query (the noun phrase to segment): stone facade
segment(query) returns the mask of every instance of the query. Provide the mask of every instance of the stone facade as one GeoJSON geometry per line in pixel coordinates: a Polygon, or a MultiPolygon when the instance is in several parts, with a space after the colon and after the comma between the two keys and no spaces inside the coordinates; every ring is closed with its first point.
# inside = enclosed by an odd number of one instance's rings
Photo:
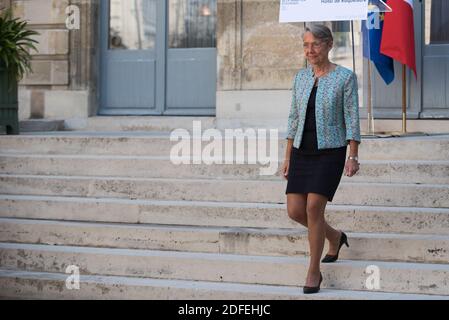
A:
{"type": "Polygon", "coordinates": [[[32,68],[34,73],[29,74],[21,81],[19,90],[20,108],[20,119],[54,119],[85,118],[89,117],[89,99],[92,92],[89,86],[92,76],[86,74],[90,72],[90,67],[83,67],[83,63],[89,66],[90,62],[86,55],[91,46],[86,43],[95,33],[89,31],[82,28],[78,30],[69,30],[66,25],[67,15],[66,10],[69,5],[84,2],[78,5],[81,9],[81,23],[90,24],[89,12],[85,6],[91,7],[91,3],[84,1],[54,0],[36,0],[30,1],[12,0],[14,15],[28,21],[30,28],[40,33],[35,39],[39,42],[37,46],[38,52],[33,52],[32,68]],[[82,31],[87,32],[89,36],[85,36],[82,31]]]}
{"type": "Polygon", "coordinates": [[[10,7],[10,0],[0,0],[0,11],[10,7]]]}
{"type": "MultiPolygon", "coordinates": [[[[285,128],[291,101],[291,87],[293,78],[298,69],[305,65],[301,38],[304,28],[304,23],[278,24],[280,0],[217,0],[217,89],[216,112],[217,126],[222,127],[268,126],[280,128],[285,128]]],[[[99,38],[99,0],[0,0],[0,7],[13,6],[15,15],[29,21],[31,27],[39,32],[39,53],[33,53],[32,65],[35,72],[27,76],[20,84],[20,119],[38,118],[61,119],[82,126],[88,118],[97,115],[99,103],[99,38]],[[66,9],[70,5],[76,5],[80,10],[80,29],[70,30],[66,26],[67,16],[66,9]]],[[[336,47],[343,39],[347,42],[333,52],[332,60],[351,69],[353,63],[347,59],[352,52],[347,40],[350,33],[346,31],[336,35],[336,47]]],[[[360,37],[356,36],[356,67],[362,97],[366,85],[363,81],[363,61],[360,48],[360,37]]],[[[360,25],[355,24],[354,30],[360,30],[360,25]]]]}
{"type": "Polygon", "coordinates": [[[290,87],[293,76],[304,64],[301,35],[304,29],[302,23],[281,24],[278,22],[279,6],[279,0],[261,1],[245,1],[241,0],[231,1],[218,1],[218,11],[219,21],[217,29],[219,69],[218,84],[219,90],[259,90],[286,89],[290,87]]]}
{"type": "MultiPolygon", "coordinates": [[[[218,0],[217,49],[218,53],[217,88],[217,116],[224,120],[249,117],[253,118],[257,108],[257,117],[264,119],[272,118],[273,107],[282,105],[280,119],[284,119],[288,108],[291,82],[295,72],[305,63],[300,46],[300,39],[303,28],[303,24],[278,24],[279,3],[275,0],[269,1],[218,0]]],[[[12,0],[15,16],[28,20],[31,28],[41,33],[37,36],[39,53],[33,53],[32,65],[34,73],[26,76],[20,84],[20,118],[70,119],[83,119],[96,115],[98,104],[97,96],[98,80],[98,51],[98,0],[87,1],[79,0],[12,0]],[[66,8],[70,5],[77,5],[80,9],[80,30],[69,30],[66,26],[66,8]]]]}
{"type": "Polygon", "coordinates": [[[220,127],[243,127],[256,124],[263,126],[268,123],[284,127],[290,104],[290,89],[294,75],[305,63],[301,43],[301,35],[304,29],[303,23],[282,24],[278,23],[279,1],[273,0],[264,1],[224,0],[218,0],[217,48],[218,53],[217,106],[217,122],[220,127]]]}

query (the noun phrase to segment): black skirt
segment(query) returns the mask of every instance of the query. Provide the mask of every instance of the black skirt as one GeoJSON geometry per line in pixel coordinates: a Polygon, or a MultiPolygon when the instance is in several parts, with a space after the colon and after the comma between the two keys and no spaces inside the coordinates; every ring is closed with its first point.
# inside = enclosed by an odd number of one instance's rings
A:
{"type": "Polygon", "coordinates": [[[287,186],[286,190],[286,194],[291,193],[316,193],[326,196],[331,203],[341,180],[346,160],[346,155],[347,147],[339,148],[332,152],[316,154],[306,153],[302,153],[300,149],[293,147],[291,152],[287,186]]]}
{"type": "Polygon", "coordinates": [[[314,87],[310,96],[306,114],[306,119],[301,144],[299,148],[292,147],[288,175],[288,180],[286,194],[291,193],[300,193],[304,194],[311,193],[316,193],[326,196],[331,203],[341,180],[346,160],[347,146],[336,148],[324,149],[318,150],[317,143],[316,124],[315,111],[316,87],[314,87]]]}

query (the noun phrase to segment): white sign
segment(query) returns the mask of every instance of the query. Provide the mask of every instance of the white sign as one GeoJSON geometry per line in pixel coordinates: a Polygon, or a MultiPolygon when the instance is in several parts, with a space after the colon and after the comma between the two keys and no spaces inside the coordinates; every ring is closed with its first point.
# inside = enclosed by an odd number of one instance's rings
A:
{"type": "Polygon", "coordinates": [[[297,22],[328,21],[357,20],[366,20],[368,13],[368,0],[281,0],[280,9],[280,23],[297,22]]]}

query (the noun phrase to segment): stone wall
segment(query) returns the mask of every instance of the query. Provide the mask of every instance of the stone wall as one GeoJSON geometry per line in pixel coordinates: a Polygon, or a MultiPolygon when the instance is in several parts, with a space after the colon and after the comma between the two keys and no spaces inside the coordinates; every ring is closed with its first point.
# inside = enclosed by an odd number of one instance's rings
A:
{"type": "MultiPolygon", "coordinates": [[[[96,114],[97,103],[96,98],[98,80],[96,40],[98,23],[98,0],[87,1],[83,0],[13,0],[14,14],[29,21],[31,27],[39,32],[39,52],[33,55],[32,65],[34,72],[23,79],[20,89],[21,118],[85,118],[96,114]],[[68,30],[66,26],[66,9],[68,5],[77,5],[80,9],[81,21],[80,30],[68,30]]],[[[218,52],[218,90],[238,91],[276,89],[290,90],[293,75],[304,63],[300,42],[302,24],[278,24],[279,0],[218,0],[217,48],[218,52]]]]}
{"type": "Polygon", "coordinates": [[[10,7],[10,0],[0,0],[0,11],[10,7]]]}
{"type": "Polygon", "coordinates": [[[90,51],[90,44],[81,42],[86,38],[89,42],[91,36],[87,37],[83,33],[94,34],[82,24],[90,23],[90,16],[85,7],[91,7],[92,1],[46,0],[12,0],[14,15],[28,21],[30,27],[41,34],[35,38],[40,43],[37,45],[38,53],[33,52],[32,68],[34,72],[26,76],[20,83],[19,96],[20,119],[36,119],[40,118],[53,119],[88,118],[89,112],[91,91],[89,85],[92,78],[89,74],[92,61],[86,55],[86,51],[90,51]],[[69,30],[66,25],[67,14],[66,10],[69,5],[78,4],[83,1],[81,8],[81,22],[82,27],[78,30],[69,30]]]}
{"type": "Polygon", "coordinates": [[[279,0],[218,0],[217,45],[218,56],[217,103],[217,125],[222,128],[231,127],[277,127],[285,131],[291,100],[291,93],[292,81],[296,72],[305,65],[301,37],[304,30],[304,23],[279,24],[279,0]]]}
{"type": "Polygon", "coordinates": [[[302,23],[279,24],[279,0],[218,0],[218,23],[217,27],[218,51],[218,90],[289,89],[294,75],[299,68],[303,67],[305,62],[303,54],[301,36],[304,29],[302,23]]]}

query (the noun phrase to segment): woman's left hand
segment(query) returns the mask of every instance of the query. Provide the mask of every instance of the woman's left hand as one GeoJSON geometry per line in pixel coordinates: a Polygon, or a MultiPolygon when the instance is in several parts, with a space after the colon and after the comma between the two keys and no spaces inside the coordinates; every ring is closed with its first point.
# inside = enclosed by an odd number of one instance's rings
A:
{"type": "Polygon", "coordinates": [[[359,163],[356,161],[351,159],[347,159],[345,167],[345,175],[349,177],[351,177],[356,174],[359,170],[359,163]]]}

